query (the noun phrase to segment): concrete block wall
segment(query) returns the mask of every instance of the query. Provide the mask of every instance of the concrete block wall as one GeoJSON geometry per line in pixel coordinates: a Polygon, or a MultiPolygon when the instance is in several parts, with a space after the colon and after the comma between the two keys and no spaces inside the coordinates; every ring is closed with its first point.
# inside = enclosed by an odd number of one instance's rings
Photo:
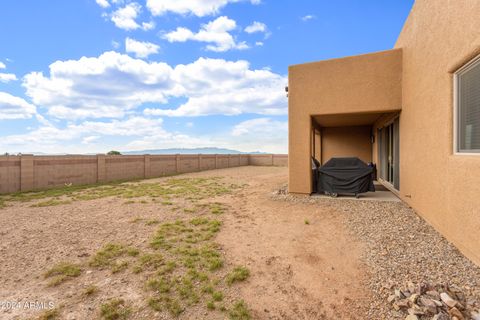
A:
{"type": "Polygon", "coordinates": [[[0,193],[5,193],[14,192],[20,190],[21,180],[21,162],[20,157],[0,157],[0,193]]]}
{"type": "Polygon", "coordinates": [[[151,177],[158,177],[162,176],[175,174],[177,172],[176,155],[150,155],[150,171],[151,177]]]}
{"type": "Polygon", "coordinates": [[[251,157],[249,163],[251,164],[249,165],[260,166],[272,166],[274,163],[274,155],[270,154],[260,154],[262,155],[256,155],[251,157]]]}
{"type": "Polygon", "coordinates": [[[288,156],[267,154],[251,155],[245,154],[235,155],[153,155],[112,156],[100,154],[92,156],[35,156],[31,155],[11,156],[0,156],[0,193],[8,193],[22,191],[39,190],[68,185],[84,185],[114,181],[150,178],[176,174],[251,165],[258,166],[287,166],[288,156]]]}
{"type": "Polygon", "coordinates": [[[273,166],[282,166],[287,167],[288,165],[288,155],[281,154],[279,155],[273,155],[273,166]]]}
{"type": "MultiPolygon", "coordinates": [[[[98,171],[97,167],[98,161],[96,157],[88,156],[71,156],[67,158],[62,158],[55,156],[28,156],[27,158],[32,159],[32,172],[31,183],[24,184],[24,176],[22,173],[22,186],[21,190],[44,189],[61,185],[66,183],[76,185],[96,183],[98,171]]],[[[22,163],[21,172],[28,171],[24,174],[30,174],[30,165],[26,171],[23,159],[26,157],[21,155],[22,163]]]]}
{"type": "Polygon", "coordinates": [[[114,181],[145,178],[145,156],[142,155],[138,156],[106,156],[105,161],[106,177],[106,181],[114,181]]]}

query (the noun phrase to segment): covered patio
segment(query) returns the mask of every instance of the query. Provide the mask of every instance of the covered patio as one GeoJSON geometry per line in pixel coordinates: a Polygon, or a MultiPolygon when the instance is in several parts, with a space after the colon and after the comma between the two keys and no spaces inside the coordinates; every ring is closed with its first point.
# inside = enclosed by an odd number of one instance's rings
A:
{"type": "Polygon", "coordinates": [[[367,163],[374,163],[377,167],[378,182],[394,192],[399,189],[399,117],[402,107],[402,50],[391,50],[383,52],[292,66],[289,70],[289,193],[313,194],[312,156],[321,164],[325,164],[332,157],[357,157],[367,163]]]}
{"type": "MultiPolygon", "coordinates": [[[[385,112],[315,115],[311,117],[312,124],[311,145],[311,157],[315,159],[322,165],[332,158],[337,157],[357,157],[364,162],[375,164],[376,190],[387,194],[396,193],[399,189],[399,128],[398,124],[400,111],[385,112]]],[[[359,197],[363,199],[381,199],[386,198],[399,199],[395,196],[390,197],[377,193],[370,192],[359,197]]]]}

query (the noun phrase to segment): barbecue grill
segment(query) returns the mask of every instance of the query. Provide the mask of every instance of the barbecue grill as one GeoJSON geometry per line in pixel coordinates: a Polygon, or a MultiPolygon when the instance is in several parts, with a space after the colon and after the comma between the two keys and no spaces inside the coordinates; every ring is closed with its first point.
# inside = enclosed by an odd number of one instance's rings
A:
{"type": "Polygon", "coordinates": [[[323,193],[335,197],[341,194],[354,195],[358,198],[360,194],[375,190],[373,182],[374,167],[368,165],[358,158],[354,157],[349,158],[332,158],[319,168],[318,184],[317,189],[319,193],[323,193]]]}

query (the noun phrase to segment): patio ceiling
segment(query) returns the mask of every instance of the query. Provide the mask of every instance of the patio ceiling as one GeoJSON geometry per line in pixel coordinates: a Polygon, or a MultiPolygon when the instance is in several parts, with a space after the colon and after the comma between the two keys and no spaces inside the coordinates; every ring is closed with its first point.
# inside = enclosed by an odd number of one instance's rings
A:
{"type": "Polygon", "coordinates": [[[342,114],[320,115],[316,115],[312,116],[315,121],[319,126],[324,127],[332,127],[355,126],[373,125],[385,112],[380,112],[378,113],[354,113],[342,114]]]}

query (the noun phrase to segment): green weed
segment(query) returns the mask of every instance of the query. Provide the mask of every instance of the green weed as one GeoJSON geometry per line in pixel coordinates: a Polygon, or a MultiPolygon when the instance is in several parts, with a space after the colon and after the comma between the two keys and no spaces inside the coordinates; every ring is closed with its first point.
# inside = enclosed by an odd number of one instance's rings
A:
{"type": "Polygon", "coordinates": [[[250,320],[251,316],[249,311],[244,301],[240,300],[241,301],[236,302],[233,306],[229,313],[229,318],[232,320],[250,320]]]}
{"type": "Polygon", "coordinates": [[[91,285],[87,287],[84,291],[84,295],[87,296],[91,296],[95,294],[99,291],[98,287],[94,285],[91,285]]]}
{"type": "Polygon", "coordinates": [[[113,299],[101,305],[100,309],[101,317],[106,320],[120,320],[127,319],[131,313],[131,309],[128,307],[123,299],[113,299]]]}
{"type": "Polygon", "coordinates": [[[118,258],[126,256],[130,256],[133,257],[139,255],[139,250],[135,248],[129,247],[120,244],[110,243],[106,245],[95,254],[90,261],[89,265],[93,267],[103,268],[110,267],[113,273],[119,272],[127,268],[129,262],[125,261],[117,263],[118,258]]]}
{"type": "Polygon", "coordinates": [[[212,298],[213,300],[218,302],[223,300],[223,293],[219,291],[217,291],[212,293],[212,298]]]}
{"type": "Polygon", "coordinates": [[[228,285],[232,285],[233,283],[242,281],[246,280],[249,276],[250,272],[246,267],[240,266],[235,268],[232,272],[227,275],[226,280],[226,281],[228,285]]]}
{"type": "Polygon", "coordinates": [[[153,220],[148,220],[145,224],[148,226],[156,225],[160,223],[160,221],[156,219],[151,219],[153,220]]]}
{"type": "Polygon", "coordinates": [[[39,316],[38,320],[54,320],[58,318],[59,314],[59,313],[58,309],[51,309],[44,312],[39,316]]]}
{"type": "Polygon", "coordinates": [[[44,274],[45,278],[51,278],[53,279],[49,282],[49,286],[56,286],[72,278],[78,277],[81,273],[81,269],[78,265],[67,262],[61,262],[49,270],[44,274]]]}
{"type": "Polygon", "coordinates": [[[50,200],[39,202],[35,204],[31,205],[31,207],[44,207],[62,205],[69,204],[73,203],[69,200],[62,200],[50,199],[50,200]]]}
{"type": "Polygon", "coordinates": [[[158,296],[160,297],[151,298],[148,300],[148,304],[153,310],[158,311],[167,311],[173,316],[178,317],[184,310],[178,301],[167,296],[158,296]]]}

